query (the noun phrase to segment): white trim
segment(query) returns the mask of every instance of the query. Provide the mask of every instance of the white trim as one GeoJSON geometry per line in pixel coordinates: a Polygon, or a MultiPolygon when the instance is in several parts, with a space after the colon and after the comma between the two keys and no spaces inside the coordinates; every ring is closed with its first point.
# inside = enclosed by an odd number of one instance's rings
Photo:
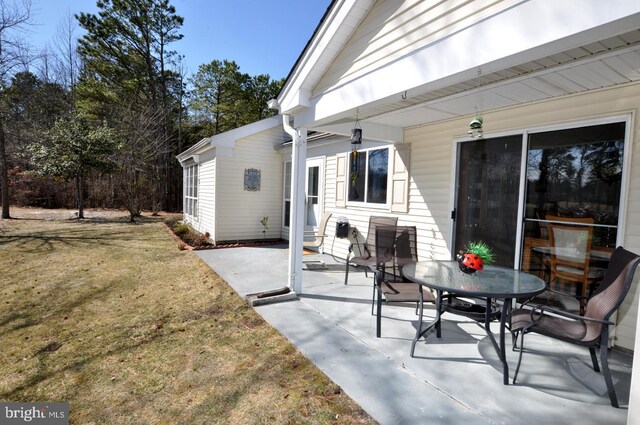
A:
{"type": "Polygon", "coordinates": [[[199,200],[200,190],[200,166],[196,163],[184,168],[183,177],[183,213],[186,221],[197,223],[200,219],[200,204],[199,200]],[[195,196],[191,194],[195,191],[195,196]]]}
{"type": "Polygon", "coordinates": [[[527,143],[529,132],[527,131],[522,132],[521,145],[520,180],[519,186],[519,190],[516,229],[516,242],[513,268],[520,271],[520,267],[522,255],[522,246],[524,223],[526,195],[527,179],[527,173],[526,173],[528,158],[528,143],[527,143]]]}
{"type": "MultiPolygon", "coordinates": [[[[374,0],[336,0],[331,4],[329,9],[316,29],[312,38],[300,56],[297,63],[291,72],[277,100],[280,107],[280,114],[292,114],[310,106],[311,90],[321,78],[339,52],[341,48],[347,41],[362,19],[368,12],[375,2],[374,0]]],[[[301,125],[297,121],[296,126],[301,125]]]]}
{"type": "Polygon", "coordinates": [[[621,181],[621,194],[619,207],[618,228],[616,245],[620,246],[624,244],[623,238],[626,234],[626,214],[628,206],[628,194],[630,182],[631,165],[632,157],[632,148],[633,144],[632,139],[632,135],[634,130],[633,125],[635,121],[635,113],[631,111],[626,117],[625,134],[624,151],[622,172],[621,181]]]}
{"type": "MultiPolygon", "coordinates": [[[[354,201],[349,201],[349,189],[351,186],[351,154],[349,154],[347,168],[348,166],[347,175],[348,179],[345,197],[347,209],[348,208],[358,207],[370,210],[374,209],[377,210],[384,210],[389,211],[391,207],[391,198],[392,174],[390,166],[393,160],[391,150],[394,146],[380,146],[364,149],[359,149],[357,153],[367,153],[367,159],[368,157],[368,152],[375,150],[387,149],[387,176],[386,199],[386,203],[378,203],[354,201]]],[[[365,192],[368,184],[368,173],[365,171],[365,192]]],[[[368,161],[366,161],[366,167],[368,171],[368,161]]]]}

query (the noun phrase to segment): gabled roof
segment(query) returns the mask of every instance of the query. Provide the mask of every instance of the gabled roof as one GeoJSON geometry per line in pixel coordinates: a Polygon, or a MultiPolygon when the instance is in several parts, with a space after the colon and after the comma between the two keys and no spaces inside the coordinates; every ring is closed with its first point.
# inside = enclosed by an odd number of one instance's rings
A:
{"type": "Polygon", "coordinates": [[[236,141],[237,140],[257,134],[263,131],[282,126],[282,119],[280,115],[276,115],[235,129],[206,138],[204,138],[194,145],[178,155],[176,157],[181,163],[216,148],[233,148],[236,141]]]}
{"type": "Polygon", "coordinates": [[[309,98],[313,88],[331,64],[337,54],[352,34],[354,30],[375,2],[375,0],[333,0],[307,44],[290,72],[280,93],[277,98],[281,108],[281,113],[289,113],[310,105],[309,98]]]}

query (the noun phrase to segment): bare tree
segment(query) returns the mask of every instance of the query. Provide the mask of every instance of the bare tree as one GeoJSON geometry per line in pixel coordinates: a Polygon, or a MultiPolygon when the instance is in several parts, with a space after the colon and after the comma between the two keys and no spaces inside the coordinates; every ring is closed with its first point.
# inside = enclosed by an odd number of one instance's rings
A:
{"type": "MultiPolygon", "coordinates": [[[[27,0],[9,2],[5,0],[0,0],[0,83],[4,84],[7,78],[14,72],[16,68],[25,65],[28,56],[26,46],[19,34],[28,26],[31,16],[31,2],[27,0]]],[[[9,204],[9,178],[8,171],[9,163],[4,126],[4,116],[0,112],[0,174],[2,205],[2,219],[10,219],[9,204]]]]}
{"type": "Polygon", "coordinates": [[[156,165],[156,158],[165,153],[162,149],[168,144],[164,143],[149,143],[158,139],[158,128],[165,121],[165,111],[149,105],[144,109],[139,106],[122,107],[113,113],[117,116],[117,123],[119,132],[123,141],[119,150],[116,161],[119,165],[119,174],[117,178],[117,184],[120,200],[130,213],[130,221],[134,222],[136,217],[140,216],[143,206],[149,204],[154,205],[155,197],[153,191],[157,185],[154,179],[156,175],[153,171],[156,165]]]}
{"type": "Polygon", "coordinates": [[[73,86],[77,83],[80,66],[80,58],[78,52],[78,40],[77,33],[79,27],[75,18],[69,11],[58,25],[55,38],[55,47],[57,60],[56,71],[58,76],[62,78],[61,84],[70,89],[73,97],[73,86]]]}

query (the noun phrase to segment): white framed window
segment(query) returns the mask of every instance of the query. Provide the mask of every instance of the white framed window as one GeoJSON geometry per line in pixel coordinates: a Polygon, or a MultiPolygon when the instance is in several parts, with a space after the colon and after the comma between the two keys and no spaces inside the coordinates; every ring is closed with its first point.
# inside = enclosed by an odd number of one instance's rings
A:
{"type": "Polygon", "coordinates": [[[198,218],[198,172],[199,168],[197,164],[189,166],[185,169],[184,195],[184,214],[193,218],[198,218]]]}
{"type": "Polygon", "coordinates": [[[349,156],[348,174],[349,180],[348,195],[347,199],[349,203],[357,203],[378,205],[383,206],[388,204],[389,166],[389,148],[384,147],[359,151],[355,154],[352,152],[349,156]]]}
{"type": "Polygon", "coordinates": [[[356,207],[365,207],[373,209],[386,209],[393,213],[407,213],[409,205],[409,183],[410,175],[409,171],[411,144],[401,144],[392,146],[380,147],[359,151],[355,158],[353,152],[344,152],[336,155],[335,194],[335,206],[339,208],[356,207]]]}

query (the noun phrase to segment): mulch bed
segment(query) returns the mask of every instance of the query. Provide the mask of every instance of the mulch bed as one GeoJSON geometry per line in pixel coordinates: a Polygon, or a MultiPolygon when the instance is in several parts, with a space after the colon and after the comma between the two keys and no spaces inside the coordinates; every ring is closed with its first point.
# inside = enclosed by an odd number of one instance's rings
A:
{"type": "Polygon", "coordinates": [[[233,243],[222,243],[214,244],[205,240],[202,235],[194,231],[188,232],[182,235],[177,235],[172,228],[175,222],[167,221],[163,223],[170,234],[178,241],[180,249],[184,249],[192,251],[196,250],[219,249],[227,248],[248,247],[266,246],[287,243],[286,241],[279,239],[278,240],[270,239],[262,241],[240,241],[233,243]]]}

